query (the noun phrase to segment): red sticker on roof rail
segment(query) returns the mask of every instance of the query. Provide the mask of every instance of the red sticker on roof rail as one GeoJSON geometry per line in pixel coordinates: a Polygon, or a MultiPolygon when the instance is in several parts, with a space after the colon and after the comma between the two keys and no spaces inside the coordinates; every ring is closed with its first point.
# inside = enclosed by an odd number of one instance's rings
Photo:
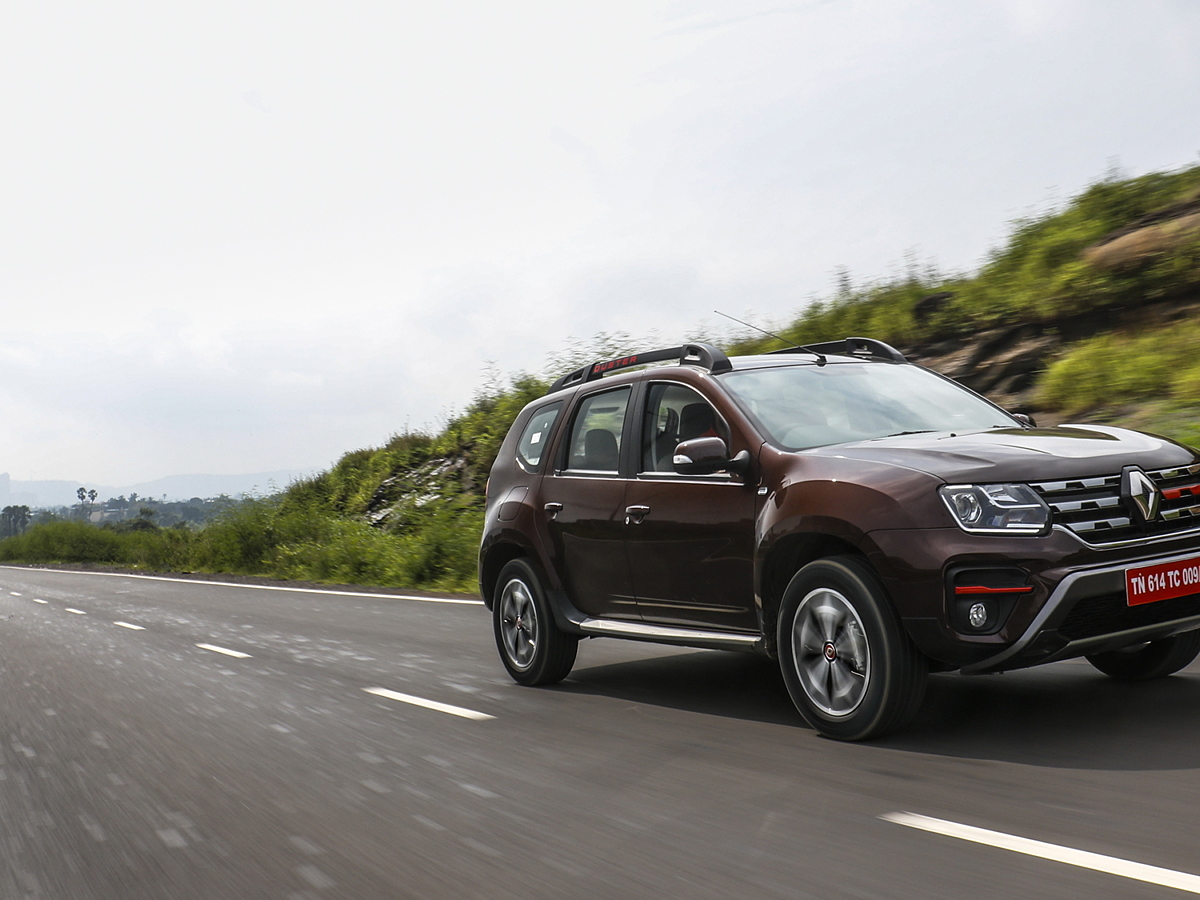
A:
{"type": "Polygon", "coordinates": [[[593,374],[598,374],[618,368],[636,364],[639,357],[635,355],[615,360],[597,363],[594,365],[592,370],[593,374]]]}

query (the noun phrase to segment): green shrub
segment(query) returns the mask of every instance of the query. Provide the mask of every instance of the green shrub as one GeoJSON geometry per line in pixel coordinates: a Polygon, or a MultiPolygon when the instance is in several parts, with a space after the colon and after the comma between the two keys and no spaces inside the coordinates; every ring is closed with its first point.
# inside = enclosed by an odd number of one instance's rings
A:
{"type": "Polygon", "coordinates": [[[23,534],[0,541],[0,559],[34,562],[94,562],[113,563],[125,561],[125,537],[83,522],[71,521],[57,521],[32,526],[23,534]]]}
{"type": "Polygon", "coordinates": [[[1172,377],[1171,391],[1174,396],[1181,400],[1195,402],[1200,402],[1200,360],[1189,367],[1184,368],[1172,377]]]}
{"type": "Polygon", "coordinates": [[[1039,404],[1070,413],[1142,399],[1171,396],[1181,400],[1200,400],[1200,322],[1171,325],[1134,335],[1120,333],[1106,334],[1076,344],[1066,354],[1047,369],[1038,386],[1039,404]]]}

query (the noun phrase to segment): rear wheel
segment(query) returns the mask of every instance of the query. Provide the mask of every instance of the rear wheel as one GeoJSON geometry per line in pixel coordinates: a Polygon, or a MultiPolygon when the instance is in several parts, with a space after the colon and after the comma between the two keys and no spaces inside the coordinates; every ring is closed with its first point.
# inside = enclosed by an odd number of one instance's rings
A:
{"type": "Polygon", "coordinates": [[[501,659],[512,678],[520,684],[533,686],[558,683],[570,672],[576,657],[579,638],[564,633],[558,628],[536,572],[526,559],[516,559],[505,565],[498,577],[492,606],[494,633],[501,659]]]}
{"type": "Polygon", "coordinates": [[[1200,631],[1192,631],[1118,650],[1090,655],[1085,658],[1101,672],[1115,679],[1129,681],[1147,680],[1169,676],[1189,665],[1200,653],[1200,631]]]}
{"type": "Polygon", "coordinates": [[[927,680],[928,664],[905,633],[876,576],[864,562],[845,555],[816,561],[799,570],[784,592],[778,623],[778,652],[783,677],[795,705],[806,721],[822,735],[841,740],[862,740],[881,736],[905,725],[919,707],[927,680]]]}

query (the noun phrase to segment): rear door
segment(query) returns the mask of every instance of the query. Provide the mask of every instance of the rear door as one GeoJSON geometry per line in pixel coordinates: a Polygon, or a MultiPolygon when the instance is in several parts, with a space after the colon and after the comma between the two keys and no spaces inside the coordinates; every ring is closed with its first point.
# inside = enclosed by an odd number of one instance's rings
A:
{"type": "Polygon", "coordinates": [[[753,594],[753,567],[755,504],[754,485],[726,473],[702,476],[676,475],[672,465],[673,449],[679,441],[704,436],[721,436],[733,453],[754,447],[742,435],[734,434],[711,402],[689,386],[665,381],[648,381],[642,397],[634,477],[623,494],[627,513],[626,544],[634,591],[642,617],[648,622],[753,631],[759,629],[753,594]]]}
{"type": "Polygon", "coordinates": [[[558,447],[554,470],[543,479],[540,492],[555,565],[576,608],[590,615],[624,619],[638,619],[625,548],[624,502],[628,479],[622,476],[622,459],[627,453],[627,438],[633,431],[630,415],[632,387],[628,385],[613,389],[590,391],[577,401],[571,423],[558,447]]]}

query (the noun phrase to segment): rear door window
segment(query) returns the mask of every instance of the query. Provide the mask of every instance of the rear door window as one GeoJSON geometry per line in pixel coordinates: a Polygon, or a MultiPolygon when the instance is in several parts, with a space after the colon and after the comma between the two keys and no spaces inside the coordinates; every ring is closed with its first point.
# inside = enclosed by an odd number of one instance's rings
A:
{"type": "Polygon", "coordinates": [[[571,470],[614,474],[618,471],[623,428],[631,391],[629,386],[588,396],[581,401],[573,423],[567,450],[566,469],[571,470]]]}
{"type": "Polygon", "coordinates": [[[562,408],[562,402],[557,402],[535,411],[522,433],[517,446],[517,455],[524,468],[532,472],[539,466],[548,442],[551,430],[562,408]]]}

